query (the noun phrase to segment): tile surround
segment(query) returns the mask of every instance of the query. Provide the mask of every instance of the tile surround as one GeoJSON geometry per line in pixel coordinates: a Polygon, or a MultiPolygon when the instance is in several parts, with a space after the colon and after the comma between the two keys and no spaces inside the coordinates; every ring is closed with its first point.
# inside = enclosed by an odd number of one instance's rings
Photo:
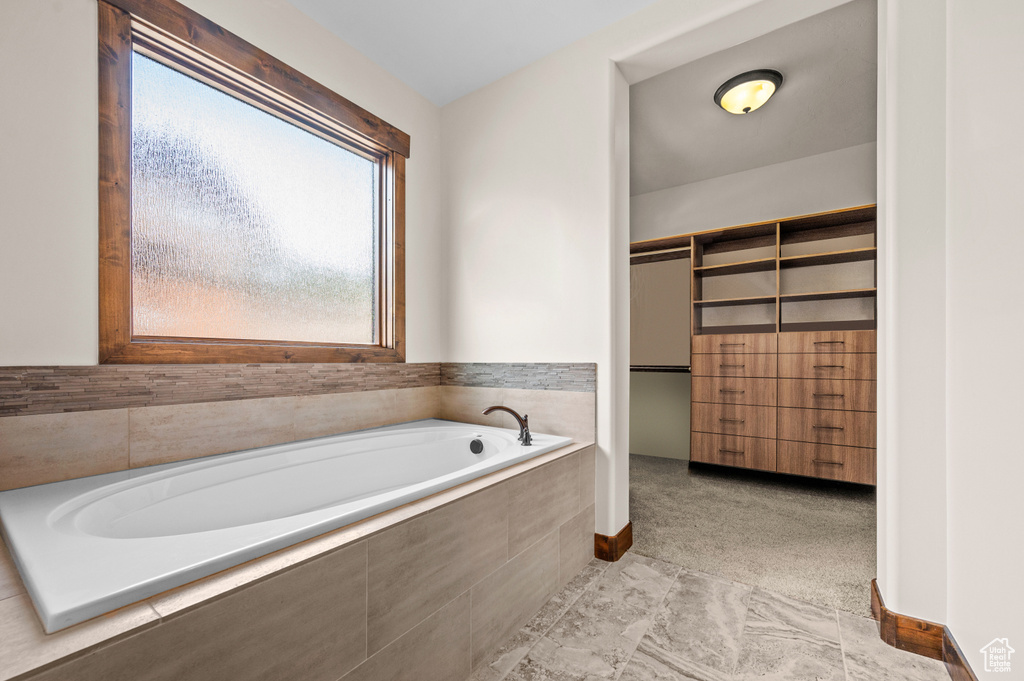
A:
{"type": "MultiPolygon", "coordinates": [[[[115,613],[111,618],[117,629],[97,631],[103,617],[66,630],[68,637],[92,636],[93,648],[66,642],[67,660],[44,647],[61,641],[63,632],[44,637],[31,610],[11,619],[0,614],[0,622],[15,623],[33,622],[41,640],[28,639],[20,648],[36,653],[35,665],[27,655],[24,670],[44,665],[32,680],[121,678],[126,672],[145,681],[185,678],[286,678],[298,671],[304,679],[335,679],[349,671],[344,679],[456,679],[468,677],[473,657],[486,660],[505,636],[522,626],[560,585],[560,542],[569,529],[558,526],[526,547],[519,555],[507,561],[508,523],[492,523],[481,516],[504,504],[495,515],[506,518],[512,510],[505,487],[522,474],[497,473],[496,481],[446,504],[345,545],[247,583],[230,575],[260,568],[244,566],[199,581],[196,595],[186,586],[115,613]],[[381,607],[369,584],[388,561],[406,565],[386,581],[393,591],[405,582],[431,585],[439,570],[452,570],[452,560],[445,561],[441,532],[462,519],[461,536],[497,534],[501,562],[487,573],[467,579],[464,590],[450,589],[451,597],[395,635],[375,652],[367,648],[372,609],[381,607]],[[393,554],[375,564],[371,554],[376,539],[402,530],[430,534],[420,545],[390,547],[422,558],[424,546],[443,559],[420,561],[393,554]],[[416,522],[432,515],[431,527],[416,522]],[[218,597],[217,583],[230,589],[218,597]],[[149,620],[139,620],[140,612],[148,612],[149,620]],[[222,642],[229,649],[216,651],[222,642]],[[103,632],[116,637],[106,641],[103,632]]],[[[581,471],[581,454],[593,448],[566,447],[563,454],[542,455],[543,461],[525,471],[542,470],[567,460],[572,470],[581,471]]],[[[0,600],[0,607],[32,608],[23,594],[0,600]]],[[[567,477],[563,494],[578,500],[579,478],[567,477]]],[[[12,677],[10,664],[0,663],[0,680],[12,677]]],[[[10,642],[0,643],[0,658],[9,657],[10,642]]],[[[310,555],[301,545],[280,552],[310,555]]],[[[592,537],[594,527],[582,525],[575,529],[592,537]]],[[[327,535],[303,543],[310,545],[330,541],[327,535]]],[[[575,510],[572,520],[593,509],[575,510]]],[[[419,593],[405,594],[416,602],[419,593]]],[[[453,557],[465,563],[466,554],[453,557]]],[[[391,605],[401,609],[400,598],[391,605]]]]}
{"type": "Polygon", "coordinates": [[[0,419],[0,490],[29,486],[53,481],[123,470],[129,466],[128,410],[116,410],[103,412],[58,414],[42,416],[20,416],[0,419]]]}
{"type": "Polygon", "coordinates": [[[490,375],[497,387],[457,386],[460,374],[453,369],[443,385],[439,365],[404,365],[406,369],[382,368],[394,365],[350,365],[346,370],[325,365],[222,365],[208,366],[0,368],[0,469],[0,491],[14,488],[175,461],[428,418],[442,418],[507,428],[516,426],[512,417],[499,412],[485,418],[480,412],[489,405],[503,403],[530,414],[534,431],[566,435],[582,443],[595,441],[595,393],[577,391],[587,375],[594,376],[594,365],[442,365],[446,367],[487,367],[489,372],[473,373],[475,383],[490,375]],[[531,367],[529,375],[547,375],[542,388],[531,390],[500,387],[512,373],[507,367],[531,367]],[[123,394],[108,382],[128,378],[123,394]],[[84,395],[103,395],[99,403],[89,403],[84,395]],[[548,366],[572,368],[564,371],[541,371],[548,366]],[[298,378],[305,378],[308,390],[300,391],[298,378]],[[59,381],[65,379],[74,381],[65,391],[59,381]],[[37,389],[27,398],[25,384],[37,389]],[[261,396],[278,390],[288,395],[261,396]],[[42,413],[48,410],[69,410],[65,413],[42,413]],[[97,388],[81,387],[83,380],[97,388]]]}
{"type": "Polygon", "coordinates": [[[436,610],[506,563],[508,559],[506,540],[509,524],[508,483],[501,483],[451,505],[436,510],[384,531],[369,539],[368,630],[368,653],[373,655],[436,610]]]}

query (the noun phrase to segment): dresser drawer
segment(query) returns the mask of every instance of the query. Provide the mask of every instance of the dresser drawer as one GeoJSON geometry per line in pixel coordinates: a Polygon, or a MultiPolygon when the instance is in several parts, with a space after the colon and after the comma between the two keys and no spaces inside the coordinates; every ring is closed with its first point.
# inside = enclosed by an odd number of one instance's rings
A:
{"type": "Polygon", "coordinates": [[[740,356],[733,354],[699,354],[692,356],[692,363],[691,374],[698,376],[724,376],[747,377],[762,377],[773,378],[777,376],[777,354],[744,354],[740,356]]]}
{"type": "Polygon", "coordinates": [[[715,335],[697,335],[692,337],[692,348],[693,354],[752,354],[765,353],[772,354],[777,352],[777,335],[773,333],[767,334],[737,334],[715,335]]]}
{"type": "Polygon", "coordinates": [[[691,461],[770,471],[776,471],[776,440],[694,432],[691,437],[691,461]]]}
{"type": "Polygon", "coordinates": [[[779,379],[778,401],[779,407],[790,407],[820,409],[831,409],[853,411],[876,411],[876,382],[868,380],[791,379],[779,379]]]}
{"type": "Polygon", "coordinates": [[[876,484],[876,449],[838,446],[834,445],[779,441],[777,447],[777,470],[781,473],[830,479],[872,485],[876,484]]]}
{"type": "Polygon", "coordinates": [[[776,407],[723,404],[692,403],[691,431],[725,434],[775,439],[776,435],[777,413],[776,407]]]}
{"type": "Polygon", "coordinates": [[[777,402],[777,380],[762,378],[739,378],[694,376],[692,380],[692,401],[697,402],[775,406],[777,402]]]}
{"type": "Polygon", "coordinates": [[[778,359],[779,378],[851,379],[874,380],[876,376],[876,354],[779,354],[778,359]]]}
{"type": "Polygon", "coordinates": [[[778,353],[876,353],[876,332],[872,330],[856,331],[787,332],[779,334],[778,353]]]}
{"type": "Polygon", "coordinates": [[[876,444],[876,414],[868,412],[844,411],[813,409],[779,408],[778,435],[779,439],[874,448],[876,444]]]}

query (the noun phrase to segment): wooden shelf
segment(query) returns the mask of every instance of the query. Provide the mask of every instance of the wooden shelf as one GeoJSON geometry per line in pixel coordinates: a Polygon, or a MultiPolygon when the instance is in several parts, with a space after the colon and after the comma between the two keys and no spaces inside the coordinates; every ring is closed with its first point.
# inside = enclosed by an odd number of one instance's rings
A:
{"type": "Polygon", "coordinates": [[[719,265],[712,265],[693,268],[694,273],[705,277],[714,276],[719,276],[771,271],[775,270],[776,259],[773,257],[738,262],[719,265]]]}
{"type": "Polygon", "coordinates": [[[875,259],[877,251],[875,247],[853,249],[828,252],[814,254],[780,257],[780,268],[804,267],[868,261],[875,259]]]}
{"type": "Polygon", "coordinates": [[[698,307],[727,307],[745,305],[768,304],[774,305],[776,301],[776,296],[755,296],[753,297],[748,297],[694,301],[693,304],[698,307]]]}
{"type": "Polygon", "coordinates": [[[870,298],[876,296],[877,288],[866,288],[864,289],[855,289],[836,291],[829,291],[805,293],[787,294],[780,294],[779,298],[782,303],[791,302],[820,301],[861,298],[870,298]]]}

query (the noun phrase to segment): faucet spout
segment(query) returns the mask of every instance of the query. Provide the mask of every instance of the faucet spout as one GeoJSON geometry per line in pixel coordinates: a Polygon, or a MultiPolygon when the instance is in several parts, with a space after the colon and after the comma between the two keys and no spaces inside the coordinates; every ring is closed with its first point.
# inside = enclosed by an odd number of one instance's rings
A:
{"type": "Polygon", "coordinates": [[[523,446],[529,446],[533,443],[529,428],[528,419],[528,415],[524,415],[520,416],[517,412],[510,408],[503,406],[497,405],[489,407],[482,412],[484,415],[488,415],[495,411],[503,411],[510,414],[517,422],[520,428],[519,440],[523,446]]]}

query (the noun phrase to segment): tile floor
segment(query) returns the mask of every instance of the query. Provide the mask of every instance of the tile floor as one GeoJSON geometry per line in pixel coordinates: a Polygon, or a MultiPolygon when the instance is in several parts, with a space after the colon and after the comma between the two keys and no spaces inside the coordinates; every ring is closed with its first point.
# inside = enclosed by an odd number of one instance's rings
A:
{"type": "Polygon", "coordinates": [[[942,663],[888,647],[880,640],[874,621],[631,553],[613,565],[595,560],[548,602],[540,612],[471,676],[472,681],[588,681],[607,678],[628,681],[737,681],[751,679],[774,679],[790,681],[949,681],[942,663]]]}

